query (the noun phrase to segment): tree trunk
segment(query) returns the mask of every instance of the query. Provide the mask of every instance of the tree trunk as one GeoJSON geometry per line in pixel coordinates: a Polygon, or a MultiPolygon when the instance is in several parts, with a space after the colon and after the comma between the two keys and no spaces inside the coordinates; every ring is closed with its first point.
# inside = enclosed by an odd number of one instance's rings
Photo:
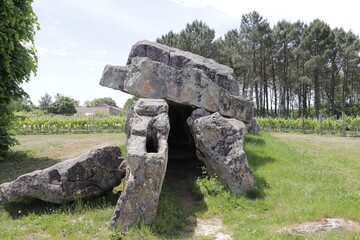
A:
{"type": "Polygon", "coordinates": [[[315,116],[318,120],[319,119],[320,111],[320,82],[319,75],[317,72],[314,77],[314,96],[315,94],[314,98],[315,116]]]}
{"type": "Polygon", "coordinates": [[[276,80],[275,69],[274,62],[272,59],[272,82],[274,93],[274,113],[276,117],[277,113],[277,102],[278,104],[277,93],[276,80]]]}

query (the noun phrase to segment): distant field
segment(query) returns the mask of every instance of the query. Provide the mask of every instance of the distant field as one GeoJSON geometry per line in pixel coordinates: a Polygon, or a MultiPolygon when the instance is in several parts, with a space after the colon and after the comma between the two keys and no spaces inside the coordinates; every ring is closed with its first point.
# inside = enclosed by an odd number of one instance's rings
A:
{"type": "MultiPolygon", "coordinates": [[[[315,221],[327,217],[351,219],[360,223],[360,139],[306,134],[280,133],[264,133],[258,136],[250,135],[246,136],[245,149],[257,181],[258,190],[242,195],[234,195],[226,190],[214,179],[199,178],[191,183],[194,193],[204,199],[191,211],[182,207],[182,199],[177,190],[172,188],[165,182],[159,209],[159,220],[151,227],[143,226],[131,228],[125,239],[178,239],[189,223],[187,219],[191,215],[204,219],[210,218],[221,219],[224,225],[224,231],[236,239],[359,239],[359,232],[339,231],[302,236],[302,235],[278,233],[275,231],[287,226],[310,221],[315,221]]],[[[25,206],[15,205],[0,207],[0,239],[118,239],[122,234],[118,231],[109,230],[108,224],[118,195],[111,193],[94,200],[82,201],[62,206],[47,204],[25,206]]],[[[74,157],[88,150],[109,144],[114,145],[125,144],[125,135],[120,133],[112,134],[83,134],[19,136],[21,145],[14,147],[11,159],[0,163],[0,182],[8,181],[25,172],[39,168],[49,166],[64,159],[74,157]]],[[[211,237],[201,237],[193,236],[193,239],[215,239],[211,237]]]]}
{"type": "Polygon", "coordinates": [[[76,134],[42,135],[19,135],[15,137],[19,141],[20,145],[17,145],[12,148],[13,153],[9,156],[12,158],[4,162],[0,162],[0,183],[15,178],[21,174],[37,169],[48,167],[62,160],[73,158],[78,156],[88,151],[109,145],[116,145],[118,146],[125,143],[125,133],[103,133],[101,134],[76,134]]]}

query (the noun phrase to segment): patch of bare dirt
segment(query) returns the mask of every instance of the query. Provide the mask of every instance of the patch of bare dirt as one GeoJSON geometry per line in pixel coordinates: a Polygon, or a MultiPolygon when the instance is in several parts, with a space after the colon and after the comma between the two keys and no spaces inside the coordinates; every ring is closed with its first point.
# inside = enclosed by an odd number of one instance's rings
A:
{"type": "Polygon", "coordinates": [[[220,217],[219,216],[215,216],[211,218],[207,219],[196,218],[196,217],[191,216],[188,220],[192,223],[186,228],[181,237],[182,239],[186,239],[192,237],[196,239],[198,237],[212,237],[212,239],[219,240],[231,240],[232,238],[230,234],[225,233],[222,221],[220,217]]]}
{"type": "Polygon", "coordinates": [[[276,232],[282,233],[307,234],[312,234],[321,232],[338,231],[344,231],[359,232],[360,234],[360,223],[356,222],[352,220],[340,218],[326,218],[312,222],[308,222],[287,226],[280,229],[276,230],[276,232]]]}

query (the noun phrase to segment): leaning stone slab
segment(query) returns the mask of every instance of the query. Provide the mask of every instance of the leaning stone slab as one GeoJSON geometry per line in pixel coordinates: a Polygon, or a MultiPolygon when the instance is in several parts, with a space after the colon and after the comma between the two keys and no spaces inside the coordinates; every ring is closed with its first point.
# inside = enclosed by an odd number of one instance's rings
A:
{"type": "Polygon", "coordinates": [[[118,185],[125,174],[125,170],[122,164],[123,160],[119,147],[113,146],[109,146],[101,149],[91,151],[76,158],[63,161],[51,167],[42,170],[38,170],[21,176],[11,182],[0,184],[0,204],[7,204],[12,202],[21,203],[28,203],[35,199],[39,199],[48,202],[59,204],[87,197],[100,195],[118,185]]]}
{"type": "Polygon", "coordinates": [[[223,117],[218,113],[213,114],[201,117],[198,115],[202,114],[196,109],[187,121],[194,138],[198,158],[204,163],[210,175],[216,174],[222,183],[226,186],[234,193],[241,193],[256,188],[255,179],[247,161],[245,153],[243,150],[243,132],[245,127],[244,123],[235,119],[228,119],[223,117]]]}
{"type": "Polygon", "coordinates": [[[167,141],[170,128],[168,114],[168,105],[163,99],[139,99],[134,105],[132,112],[128,115],[126,132],[127,134],[127,146],[128,156],[127,160],[128,170],[126,178],[125,187],[117,203],[111,222],[111,227],[121,226],[126,229],[136,222],[141,222],[145,224],[152,224],[156,219],[156,215],[159,199],[166,170],[168,158],[168,145],[167,141]]]}
{"type": "Polygon", "coordinates": [[[107,86],[144,98],[163,99],[177,103],[206,109],[211,112],[218,112],[223,115],[240,120],[247,123],[253,118],[253,103],[242,97],[233,95],[223,88],[220,87],[215,83],[200,69],[191,67],[187,67],[179,70],[161,62],[154,61],[146,57],[133,57],[130,65],[127,66],[128,73],[123,67],[107,66],[106,65],[100,84],[107,86]]]}

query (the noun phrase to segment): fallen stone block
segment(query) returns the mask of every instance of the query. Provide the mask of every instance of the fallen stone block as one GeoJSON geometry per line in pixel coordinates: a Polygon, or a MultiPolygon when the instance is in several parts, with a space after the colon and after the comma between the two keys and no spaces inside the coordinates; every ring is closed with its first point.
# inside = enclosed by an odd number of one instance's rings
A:
{"type": "Polygon", "coordinates": [[[42,170],[38,170],[21,176],[11,182],[0,184],[0,204],[6,204],[14,202],[19,203],[28,203],[35,199],[39,199],[47,202],[59,204],[93,196],[97,196],[111,190],[120,183],[125,174],[124,164],[120,164],[125,160],[121,156],[120,148],[115,146],[110,146],[100,149],[91,151],[76,158],[63,161],[51,167],[42,170]]]}

